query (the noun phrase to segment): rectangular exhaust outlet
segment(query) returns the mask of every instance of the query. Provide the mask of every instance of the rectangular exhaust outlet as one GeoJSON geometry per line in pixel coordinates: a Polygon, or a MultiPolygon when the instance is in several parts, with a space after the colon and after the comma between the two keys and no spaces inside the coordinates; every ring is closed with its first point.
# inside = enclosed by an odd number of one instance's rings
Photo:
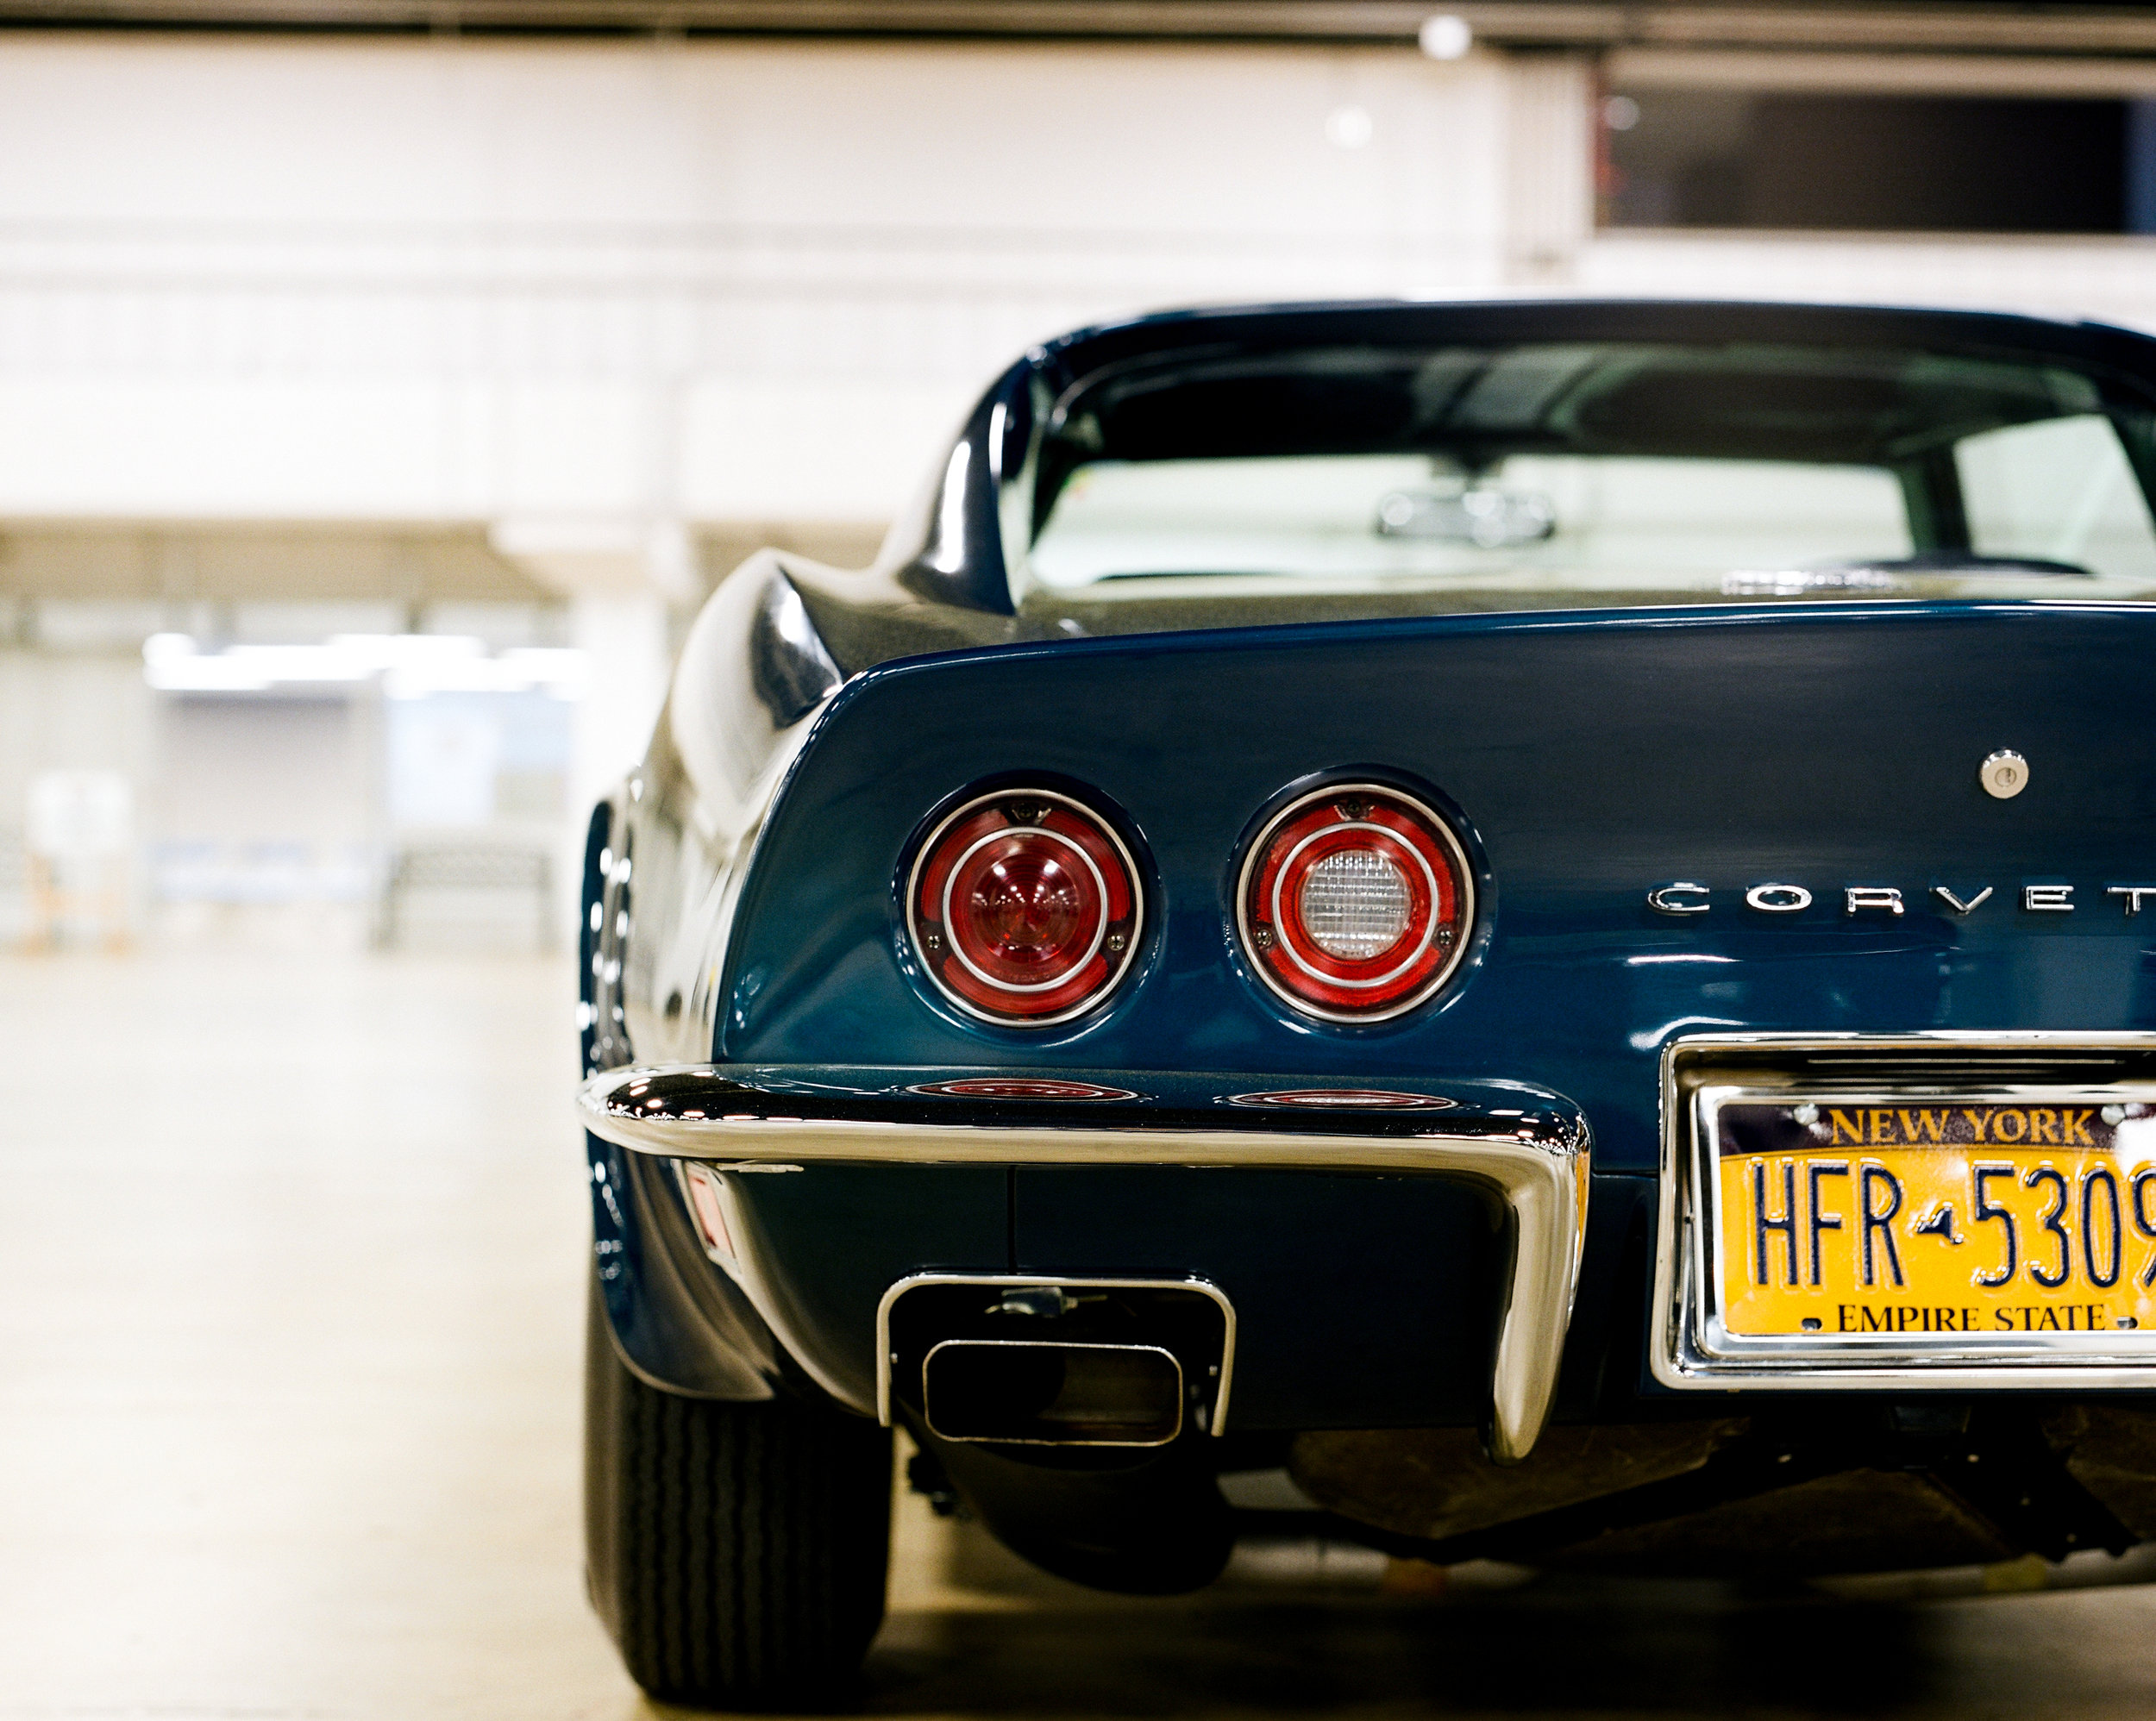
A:
{"type": "Polygon", "coordinates": [[[1152,1447],[1172,1442],[1182,1430],[1185,1376],[1175,1355],[1160,1346],[955,1338],[934,1345],[923,1362],[924,1415],[931,1432],[946,1440],[1020,1444],[1152,1447]]]}

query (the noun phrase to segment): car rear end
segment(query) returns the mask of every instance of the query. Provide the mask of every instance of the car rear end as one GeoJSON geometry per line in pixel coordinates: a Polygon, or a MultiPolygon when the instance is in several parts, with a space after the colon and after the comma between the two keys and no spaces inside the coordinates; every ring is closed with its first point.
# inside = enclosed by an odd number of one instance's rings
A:
{"type": "Polygon", "coordinates": [[[1037,355],[1000,384],[881,573],[843,578],[768,559],[734,576],[698,627],[651,759],[593,828],[586,1095],[608,1341],[641,1380],[727,1403],[796,1397],[912,1430],[929,1487],[962,1494],[1011,1545],[1069,1576],[1140,1591],[1203,1582],[1241,1528],[1219,1480],[1286,1470],[1319,1522],[1419,1555],[1702,1574],[1879,1570],[2130,1547],[2156,1530],[2156,1017],[2147,917],[2156,898],[2156,749],[2139,668],[2156,643],[2147,344],[2117,334],[1990,319],[1755,308],[1501,307],[1285,313],[1107,331],[1037,355]]]}

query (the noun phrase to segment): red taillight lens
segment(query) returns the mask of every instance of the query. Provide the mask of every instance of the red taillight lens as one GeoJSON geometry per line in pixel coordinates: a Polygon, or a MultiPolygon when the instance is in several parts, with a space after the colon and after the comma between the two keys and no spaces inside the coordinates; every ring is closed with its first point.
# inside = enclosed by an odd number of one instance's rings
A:
{"type": "Polygon", "coordinates": [[[1096,1004],[1125,973],[1136,948],[1142,921],[1142,898],[1129,851],[1110,826],[1075,800],[1051,792],[1018,789],[981,798],[950,814],[922,845],[909,881],[906,897],[909,932],[926,972],[947,997],[969,1013],[995,1022],[1042,1027],[1069,1019],[1096,1004]]]}
{"type": "Polygon", "coordinates": [[[1246,854],[1238,889],[1238,926],[1244,950],[1262,979],[1300,1011],[1334,1021],[1371,1021],[1400,1014],[1427,998],[1443,985],[1459,961],[1473,917],[1472,886],[1464,851],[1445,823],[1414,798],[1381,785],[1357,784],[1329,787],[1293,801],[1266,824],[1246,854]]]}

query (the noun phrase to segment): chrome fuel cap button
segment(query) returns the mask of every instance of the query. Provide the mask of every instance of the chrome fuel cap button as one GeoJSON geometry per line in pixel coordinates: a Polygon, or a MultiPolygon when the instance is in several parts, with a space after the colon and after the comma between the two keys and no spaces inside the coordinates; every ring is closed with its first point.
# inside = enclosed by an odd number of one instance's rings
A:
{"type": "Polygon", "coordinates": [[[2010,749],[2000,749],[1992,753],[1984,760],[1979,770],[1979,779],[1985,792],[1995,798],[2008,799],[2015,797],[2027,786],[2030,772],[2028,761],[2018,753],[2010,749]]]}

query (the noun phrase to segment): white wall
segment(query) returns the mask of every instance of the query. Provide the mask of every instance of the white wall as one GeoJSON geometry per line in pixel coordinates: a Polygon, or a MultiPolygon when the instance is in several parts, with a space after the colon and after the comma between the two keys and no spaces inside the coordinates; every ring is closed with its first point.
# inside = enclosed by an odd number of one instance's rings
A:
{"type": "Polygon", "coordinates": [[[2156,329],[2156,239],[1858,235],[1834,236],[1774,234],[1609,233],[1583,249],[1572,274],[1576,291],[1620,295],[1784,298],[1988,308],[2094,318],[2156,329]]]}
{"type": "Polygon", "coordinates": [[[152,694],[145,683],[140,657],[128,652],[58,654],[0,650],[0,835],[22,830],[30,779],[42,770],[59,768],[119,772],[138,785],[147,780],[153,747],[152,694]]]}
{"type": "Polygon", "coordinates": [[[887,519],[969,396],[1025,343],[1081,322],[1189,300],[1576,290],[2009,303],[2156,323],[2156,251],[2145,241],[1893,241],[1591,233],[1590,67],[1545,55],[1436,62],[1404,49],[810,42],[476,42],[20,34],[0,35],[0,519],[379,520],[489,524],[536,518],[780,527],[887,519]]]}
{"type": "Polygon", "coordinates": [[[572,604],[572,638],[605,663],[579,719],[573,791],[580,801],[615,779],[640,750],[665,673],[665,604],[688,600],[675,558],[645,554],[696,529],[730,542],[877,526],[898,510],[978,389],[1030,342],[1087,321],[1191,300],[1499,291],[1507,280],[1510,217],[1525,213],[1538,255],[1585,222],[1584,171],[1524,198],[1507,182],[1508,114],[1585,113],[1584,71],[1575,66],[1515,85],[1497,59],[1438,64],[1411,51],[805,43],[539,43],[0,34],[0,536],[16,522],[329,521],[485,527],[500,554],[572,604]]]}
{"type": "Polygon", "coordinates": [[[145,810],[146,834],[156,839],[210,842],[222,847],[254,843],[301,844],[314,851],[310,865],[354,849],[369,849],[380,838],[379,714],[372,702],[338,694],[310,698],[166,696],[158,714],[154,788],[145,810]]]}
{"type": "MultiPolygon", "coordinates": [[[[666,607],[686,602],[680,547],[690,541],[862,541],[903,503],[969,398],[1027,343],[1077,324],[1161,305],[1213,300],[1578,291],[2018,304],[2156,324],[2156,250],[2147,241],[1831,240],[1591,232],[1591,67],[1558,56],[1430,60],[1409,50],[1026,45],[388,41],[0,33],[0,601],[8,598],[9,523],[345,523],[374,535],[483,534],[538,587],[571,599],[571,635],[606,665],[580,717],[573,773],[579,800],[616,776],[640,747],[665,669],[666,607]]],[[[0,679],[0,834],[14,821],[22,772],[83,751],[128,761],[141,752],[136,706],[116,701],[72,726],[13,664],[0,679]]],[[[53,670],[90,702],[121,663],[53,670]]]]}
{"type": "Polygon", "coordinates": [[[1411,52],[821,44],[474,44],[12,35],[0,38],[0,515],[493,519],[535,514],[700,520],[879,520],[893,511],[971,393],[1028,342],[1085,320],[1189,299],[1495,290],[1505,279],[1505,72],[1493,59],[1439,65],[1411,52]]]}

